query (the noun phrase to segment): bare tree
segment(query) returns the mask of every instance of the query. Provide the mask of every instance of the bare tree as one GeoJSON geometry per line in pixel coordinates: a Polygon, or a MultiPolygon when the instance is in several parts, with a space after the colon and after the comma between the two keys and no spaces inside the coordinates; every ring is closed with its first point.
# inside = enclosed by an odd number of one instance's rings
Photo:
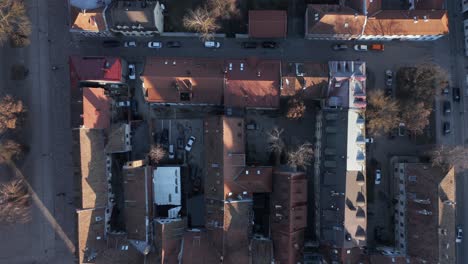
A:
{"type": "Polygon", "coordinates": [[[217,18],[205,7],[199,7],[195,11],[189,10],[188,14],[184,16],[183,20],[183,24],[187,29],[195,31],[201,34],[201,40],[210,40],[214,38],[214,34],[220,27],[218,23],[217,18]]]}
{"type": "Polygon", "coordinates": [[[236,16],[240,15],[240,11],[237,7],[237,1],[235,0],[209,0],[208,3],[208,8],[216,18],[229,19],[236,16]]]}
{"type": "Polygon", "coordinates": [[[304,168],[311,165],[314,156],[313,145],[310,143],[306,142],[301,145],[295,150],[288,153],[288,165],[292,167],[300,167],[304,168]]]}
{"type": "Polygon", "coordinates": [[[399,120],[399,106],[398,102],[389,97],[385,96],[383,90],[373,90],[368,93],[368,101],[369,105],[366,110],[366,116],[368,120],[368,124],[367,127],[370,134],[377,135],[381,133],[387,133],[398,126],[399,120]]]}
{"type": "Polygon", "coordinates": [[[0,185],[0,222],[7,223],[24,223],[30,221],[30,196],[26,185],[22,179],[16,178],[6,183],[0,185]]]}
{"type": "Polygon", "coordinates": [[[26,109],[23,104],[21,100],[17,100],[10,95],[6,95],[0,99],[0,134],[8,129],[13,129],[17,128],[17,127],[24,116],[26,109]]]}
{"type": "Polygon", "coordinates": [[[289,120],[290,119],[296,120],[301,118],[305,115],[306,109],[306,107],[304,101],[301,97],[293,97],[289,99],[288,104],[288,110],[286,116],[289,120]]]}
{"type": "Polygon", "coordinates": [[[6,140],[0,141],[0,161],[13,161],[19,158],[22,153],[22,146],[16,142],[12,140],[6,140]]]}
{"type": "Polygon", "coordinates": [[[152,146],[149,153],[150,160],[155,164],[158,164],[166,155],[167,154],[165,149],[160,145],[155,145],[157,146],[152,146]]]}
{"type": "Polygon", "coordinates": [[[402,108],[402,120],[405,124],[406,128],[414,134],[418,135],[423,133],[424,130],[429,124],[430,115],[432,110],[432,106],[428,106],[423,102],[419,102],[405,101],[405,102],[402,108]]]}
{"type": "Polygon", "coordinates": [[[273,152],[279,154],[282,152],[285,146],[284,142],[281,136],[281,135],[284,131],[283,129],[275,128],[271,130],[273,131],[267,132],[268,140],[269,146],[268,144],[267,150],[271,152],[273,152]]]}
{"type": "Polygon", "coordinates": [[[468,168],[468,148],[461,146],[451,146],[441,145],[436,148],[430,153],[431,157],[432,165],[448,169],[450,166],[455,166],[463,170],[468,168]]]}
{"type": "Polygon", "coordinates": [[[18,45],[27,45],[29,42],[28,38],[31,32],[31,24],[26,12],[26,9],[24,5],[24,1],[12,0],[2,0],[0,3],[0,13],[1,17],[0,22],[0,44],[4,44],[8,39],[12,40],[13,44],[18,45]]]}

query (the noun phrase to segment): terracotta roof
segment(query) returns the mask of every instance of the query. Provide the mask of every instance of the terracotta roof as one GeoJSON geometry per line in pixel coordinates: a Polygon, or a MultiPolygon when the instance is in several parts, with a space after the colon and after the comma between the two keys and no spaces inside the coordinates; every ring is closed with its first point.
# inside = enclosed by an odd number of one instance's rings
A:
{"type": "Polygon", "coordinates": [[[281,62],[277,60],[259,60],[255,58],[250,58],[246,60],[226,60],[227,77],[225,95],[225,107],[241,107],[264,108],[275,108],[279,107],[279,86],[281,62]]]}
{"type": "Polygon", "coordinates": [[[418,260],[423,259],[430,263],[454,263],[448,260],[455,260],[455,214],[453,206],[443,204],[443,201],[451,200],[455,201],[455,191],[454,186],[455,182],[453,169],[447,175],[439,168],[433,167],[429,164],[417,164],[407,163],[405,167],[406,207],[406,235],[407,255],[413,260],[418,260]],[[439,229],[443,226],[448,231],[446,236],[439,235],[439,229]],[[428,200],[428,204],[421,202],[416,202],[415,199],[428,200]],[[422,209],[432,213],[429,215],[421,214],[422,209]],[[447,249],[447,243],[451,246],[447,249]],[[450,258],[446,259],[445,255],[450,258]]]}
{"type": "Polygon", "coordinates": [[[282,10],[249,10],[249,36],[253,38],[282,38],[286,37],[287,27],[287,15],[286,11],[282,10]]]}
{"type": "Polygon", "coordinates": [[[310,63],[299,63],[290,62],[282,64],[282,83],[281,96],[293,96],[300,93],[301,98],[308,99],[316,99],[323,98],[327,89],[329,76],[328,72],[328,68],[326,64],[310,63]]]}
{"type": "Polygon", "coordinates": [[[119,25],[121,26],[123,25],[130,26],[139,24],[146,30],[150,29],[155,29],[157,21],[159,22],[156,16],[157,12],[155,9],[159,2],[153,2],[149,1],[145,2],[146,7],[142,7],[142,1],[112,1],[112,3],[108,6],[108,10],[106,12],[106,18],[110,28],[114,28],[119,25]]]}
{"type": "Polygon", "coordinates": [[[281,263],[293,264],[299,262],[302,258],[302,251],[304,240],[304,233],[307,226],[307,179],[304,173],[300,172],[281,171],[275,170],[273,176],[273,192],[271,198],[271,229],[274,247],[275,258],[281,263]]]}
{"type": "Polygon", "coordinates": [[[190,230],[184,233],[183,249],[182,263],[197,264],[215,263],[219,263],[219,257],[214,250],[211,242],[205,230],[190,230]]]}
{"type": "Polygon", "coordinates": [[[253,193],[264,193],[272,191],[272,177],[273,167],[263,167],[253,166],[251,167],[245,167],[239,175],[235,178],[235,182],[243,186],[248,192],[253,193]]]}
{"type": "Polygon", "coordinates": [[[147,92],[146,99],[148,102],[159,103],[211,104],[218,105],[222,105],[222,99],[224,83],[224,66],[223,61],[212,59],[163,58],[162,58],[151,57],[147,59],[144,71],[140,77],[143,83],[144,88],[147,92]],[[185,93],[190,95],[188,100],[181,100],[181,93],[185,93]]]}
{"type": "Polygon", "coordinates": [[[105,152],[108,153],[119,153],[126,152],[131,150],[130,139],[126,137],[128,137],[130,133],[130,125],[128,124],[123,123],[119,123],[117,124],[113,124],[110,129],[110,131],[108,135],[108,139],[105,148],[105,152]]]}
{"type": "Polygon", "coordinates": [[[111,102],[110,98],[105,95],[105,90],[101,88],[83,88],[83,126],[86,128],[105,129],[110,127],[111,115],[111,102]]]}
{"type": "Polygon", "coordinates": [[[77,210],[78,232],[78,249],[79,263],[89,263],[87,259],[91,260],[93,255],[101,252],[105,250],[107,246],[105,240],[105,208],[94,208],[96,209],[77,210]]]}
{"type": "Polygon", "coordinates": [[[271,264],[273,260],[273,245],[272,240],[263,238],[258,239],[254,237],[251,241],[251,257],[252,261],[249,263],[256,264],[271,264]]]}
{"type": "MultiPolygon", "coordinates": [[[[175,264],[179,263],[178,256],[181,250],[182,238],[184,237],[185,229],[187,225],[186,219],[157,219],[155,222],[155,240],[156,248],[161,251],[160,253],[161,259],[160,263],[169,264],[175,264]]],[[[186,263],[192,263],[191,261],[186,263]]],[[[185,251],[185,247],[183,250],[185,251]]]]}
{"type": "Polygon", "coordinates": [[[103,31],[107,30],[103,12],[104,12],[104,8],[100,8],[87,10],[83,13],[81,9],[71,6],[70,5],[71,13],[71,30],[77,30],[95,32],[103,31]]]}
{"type": "Polygon", "coordinates": [[[350,8],[337,5],[321,5],[309,4],[307,8],[307,17],[306,34],[321,34],[328,35],[332,34],[353,35],[357,35],[361,34],[364,26],[365,16],[361,14],[357,14],[356,11],[350,8]]]}
{"type": "Polygon", "coordinates": [[[123,82],[122,71],[122,66],[121,59],[116,57],[108,57],[96,56],[92,57],[70,56],[69,60],[70,66],[70,77],[72,81],[72,86],[75,86],[80,81],[87,81],[110,82],[123,82]]]}
{"type": "Polygon", "coordinates": [[[104,134],[102,130],[96,129],[79,129],[80,147],[81,175],[81,207],[85,209],[89,208],[102,207],[107,205],[107,191],[106,158],[103,150],[104,148],[104,134]]]}
{"type": "Polygon", "coordinates": [[[253,219],[250,218],[252,207],[252,202],[238,202],[224,203],[224,219],[223,223],[224,231],[224,259],[223,263],[249,263],[249,238],[250,226],[253,219]]]}
{"type": "Polygon", "coordinates": [[[152,190],[151,192],[152,180],[150,169],[150,167],[143,166],[137,167],[128,167],[124,166],[123,171],[123,181],[124,201],[123,212],[127,234],[129,239],[131,239],[148,242],[147,232],[148,232],[146,224],[148,219],[152,219],[149,211],[152,206],[152,190]]]}
{"type": "Polygon", "coordinates": [[[415,10],[411,11],[397,10],[385,10],[378,13],[368,19],[364,34],[367,35],[438,35],[449,33],[447,12],[443,10],[415,10]],[[418,23],[414,23],[414,17],[417,17],[418,23]]]}

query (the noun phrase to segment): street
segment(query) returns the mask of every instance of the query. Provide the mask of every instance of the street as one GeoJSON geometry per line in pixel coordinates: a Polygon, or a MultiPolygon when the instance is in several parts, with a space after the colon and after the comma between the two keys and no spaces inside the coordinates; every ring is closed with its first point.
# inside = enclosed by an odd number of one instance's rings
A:
{"type": "MultiPolygon", "coordinates": [[[[158,40],[165,43],[176,38],[139,38],[141,47],[133,48],[102,48],[102,39],[97,38],[81,39],[71,37],[68,31],[68,10],[67,3],[59,0],[50,0],[46,6],[38,0],[28,0],[28,9],[33,27],[30,46],[23,49],[3,48],[0,69],[1,86],[2,92],[11,93],[25,101],[29,109],[27,121],[23,129],[22,136],[31,149],[20,169],[30,183],[38,198],[34,203],[32,221],[28,224],[9,227],[1,227],[0,238],[7,242],[0,250],[0,263],[73,263],[75,249],[72,244],[76,242],[76,216],[75,209],[70,203],[76,195],[77,186],[73,186],[73,169],[71,157],[72,148],[70,120],[70,90],[68,66],[68,55],[99,56],[120,56],[131,62],[137,62],[137,73],[141,72],[145,56],[174,57],[200,57],[241,58],[252,56],[281,59],[291,61],[308,61],[325,63],[331,60],[361,60],[367,62],[368,78],[368,90],[385,88],[384,73],[388,68],[395,72],[401,66],[429,62],[435,62],[452,72],[452,84],[462,88],[462,102],[456,103],[452,102],[452,113],[450,117],[453,133],[448,136],[442,136],[440,124],[441,116],[440,104],[436,102],[436,128],[437,142],[448,144],[463,144],[467,141],[463,131],[468,131],[464,113],[464,91],[465,58],[463,54],[463,35],[460,30],[462,23],[458,5],[449,2],[449,12],[458,25],[455,30],[451,24],[452,35],[433,42],[406,42],[394,41],[385,43],[385,52],[332,51],[331,46],[338,42],[326,41],[311,41],[300,38],[292,38],[279,41],[279,49],[243,49],[240,44],[242,40],[230,39],[217,40],[222,44],[221,49],[206,49],[198,38],[178,38],[182,43],[182,48],[147,49],[145,43],[150,40],[158,40]],[[16,63],[24,64],[30,71],[28,78],[22,82],[9,80],[10,66],[16,63]],[[65,196],[56,196],[57,193],[65,193],[65,196]]],[[[458,174],[457,189],[457,222],[468,229],[468,221],[463,212],[468,210],[463,191],[468,188],[468,180],[458,174]]],[[[375,153],[376,159],[386,159],[390,155],[401,155],[414,153],[412,148],[405,139],[399,139],[396,144],[376,138],[375,146],[386,144],[391,151],[387,153],[375,153]]],[[[458,251],[459,263],[467,263],[468,243],[462,242],[458,251]]],[[[388,186],[382,185],[379,190],[385,193],[388,186]]],[[[382,168],[384,177],[389,168],[382,168]]],[[[354,43],[348,42],[349,47],[354,43]]]]}

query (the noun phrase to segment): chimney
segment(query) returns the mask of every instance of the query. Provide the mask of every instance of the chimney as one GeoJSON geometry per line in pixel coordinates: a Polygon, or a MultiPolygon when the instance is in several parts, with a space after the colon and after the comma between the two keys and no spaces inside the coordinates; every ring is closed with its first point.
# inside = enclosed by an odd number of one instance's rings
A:
{"type": "Polygon", "coordinates": [[[412,18],[414,19],[413,23],[416,23],[414,24],[418,23],[418,18],[419,17],[415,16],[412,18]]]}

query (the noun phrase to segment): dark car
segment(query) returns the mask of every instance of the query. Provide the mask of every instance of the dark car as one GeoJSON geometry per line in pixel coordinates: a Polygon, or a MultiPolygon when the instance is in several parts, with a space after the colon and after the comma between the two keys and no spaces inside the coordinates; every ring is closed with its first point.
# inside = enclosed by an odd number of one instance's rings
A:
{"type": "Polygon", "coordinates": [[[453,88],[453,100],[457,102],[461,101],[460,100],[460,88],[453,88]]]}
{"type": "Polygon", "coordinates": [[[444,122],[443,125],[443,134],[446,135],[451,133],[450,123],[448,122],[444,122]]]}
{"type": "Polygon", "coordinates": [[[451,112],[451,105],[449,101],[444,101],[443,104],[443,113],[446,114],[450,114],[451,112]]]}
{"type": "Polygon", "coordinates": [[[120,41],[114,40],[106,40],[102,42],[103,47],[109,48],[118,47],[121,45],[120,41]]]}
{"type": "Polygon", "coordinates": [[[242,42],[242,47],[248,49],[253,49],[257,48],[257,44],[258,46],[257,42],[252,42],[248,41],[250,42],[242,42]]]}
{"type": "Polygon", "coordinates": [[[392,97],[393,96],[393,92],[392,88],[389,88],[385,89],[385,95],[389,97],[392,97]]]}
{"type": "Polygon", "coordinates": [[[332,47],[333,50],[338,51],[343,51],[348,49],[348,46],[345,44],[341,44],[342,43],[338,44],[334,44],[332,47]]]}
{"type": "Polygon", "coordinates": [[[275,49],[277,47],[277,43],[272,41],[264,41],[266,42],[262,42],[262,47],[264,48],[275,49]]]}
{"type": "Polygon", "coordinates": [[[166,46],[170,48],[178,48],[182,46],[180,41],[170,41],[166,43],[166,46]]]}

